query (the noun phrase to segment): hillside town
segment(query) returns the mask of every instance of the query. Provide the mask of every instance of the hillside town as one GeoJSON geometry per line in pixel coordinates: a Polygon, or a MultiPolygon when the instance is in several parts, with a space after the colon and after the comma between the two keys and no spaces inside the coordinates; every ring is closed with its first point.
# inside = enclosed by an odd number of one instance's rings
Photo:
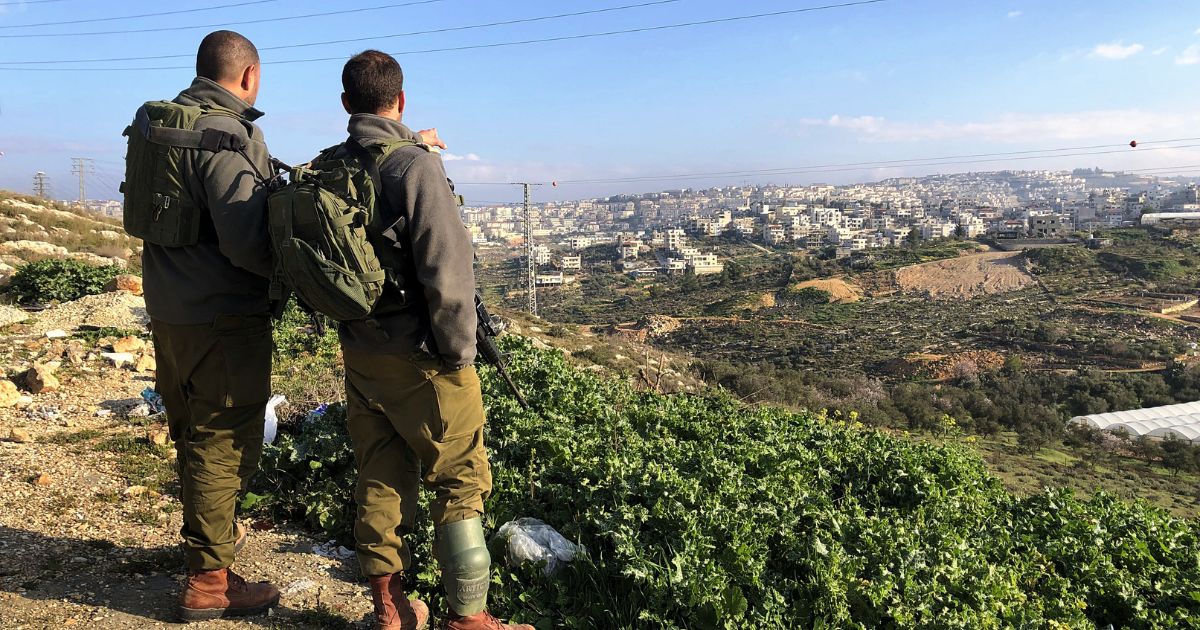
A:
{"type": "MultiPolygon", "coordinates": [[[[569,283],[584,266],[582,251],[606,245],[625,272],[635,276],[694,273],[698,275],[722,273],[720,245],[712,237],[727,237],[771,247],[807,250],[842,257],[873,249],[938,238],[1055,239],[1112,227],[1131,226],[1200,211],[1200,191],[1194,179],[1162,178],[1084,169],[1072,171],[1007,171],[890,179],[866,184],[789,186],[759,185],[677,190],[585,200],[540,203],[532,206],[534,257],[539,269],[538,283],[545,286],[569,283]]],[[[523,209],[519,204],[465,207],[463,216],[477,246],[516,246],[523,242],[523,209]]]]}

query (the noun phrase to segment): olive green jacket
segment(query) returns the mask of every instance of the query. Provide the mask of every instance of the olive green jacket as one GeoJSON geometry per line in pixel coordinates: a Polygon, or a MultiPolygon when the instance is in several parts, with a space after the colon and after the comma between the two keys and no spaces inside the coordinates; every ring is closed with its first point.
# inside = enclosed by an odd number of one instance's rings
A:
{"type": "Polygon", "coordinates": [[[211,80],[198,76],[189,87],[177,96],[174,102],[191,105],[208,104],[234,111],[241,119],[224,116],[205,116],[197,123],[196,130],[214,128],[236,134],[248,141],[247,154],[253,165],[238,152],[188,151],[182,166],[188,192],[206,214],[201,227],[202,242],[193,246],[171,248],[145,243],[143,255],[144,285],[147,310],[151,317],[171,324],[186,325],[209,323],[221,315],[244,315],[267,312],[269,281],[272,271],[272,258],[267,230],[266,209],[267,190],[258,175],[270,176],[269,154],[261,130],[253,123],[264,114],[211,80]]]}

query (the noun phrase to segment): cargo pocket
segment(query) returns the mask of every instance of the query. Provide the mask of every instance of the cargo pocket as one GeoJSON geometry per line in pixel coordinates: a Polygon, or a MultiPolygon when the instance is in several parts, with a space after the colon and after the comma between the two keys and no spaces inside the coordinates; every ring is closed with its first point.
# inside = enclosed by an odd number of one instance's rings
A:
{"type": "Polygon", "coordinates": [[[423,373],[432,386],[435,394],[436,411],[430,431],[434,440],[443,443],[475,435],[482,427],[485,419],[482,398],[481,385],[474,365],[457,370],[447,370],[438,359],[417,356],[410,359],[423,373]]]}
{"type": "Polygon", "coordinates": [[[269,318],[265,316],[261,319],[256,317],[220,317],[214,325],[219,347],[224,363],[226,383],[226,394],[223,403],[226,408],[263,404],[270,398],[270,383],[273,343],[269,318]]]}

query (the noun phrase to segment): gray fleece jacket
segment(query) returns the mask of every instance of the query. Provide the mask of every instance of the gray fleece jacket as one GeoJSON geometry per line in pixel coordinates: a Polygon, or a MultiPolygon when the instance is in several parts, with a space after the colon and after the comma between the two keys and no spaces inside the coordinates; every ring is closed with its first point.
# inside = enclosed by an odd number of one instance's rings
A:
{"type": "MultiPolygon", "coordinates": [[[[425,351],[441,359],[448,367],[458,368],[471,364],[476,356],[475,278],[473,273],[474,251],[439,155],[416,145],[395,150],[379,166],[386,199],[371,222],[373,228],[386,230],[402,218],[407,220],[407,238],[399,245],[410,250],[416,286],[410,293],[415,300],[410,307],[394,313],[387,308],[395,296],[385,292],[377,313],[368,321],[346,323],[339,328],[344,348],[365,352],[410,354],[425,351]]],[[[366,145],[397,139],[420,141],[419,137],[401,123],[377,115],[357,114],[351,117],[348,127],[349,135],[366,145]]],[[[342,145],[334,157],[348,157],[349,153],[342,145]]]]}
{"type": "Polygon", "coordinates": [[[209,104],[229,109],[241,116],[241,120],[225,116],[205,116],[197,123],[196,130],[214,128],[236,134],[249,141],[246,152],[254,167],[239,153],[230,151],[212,152],[196,150],[187,152],[182,167],[188,192],[208,216],[202,225],[202,242],[193,246],[170,248],[145,243],[143,254],[144,291],[149,316],[169,324],[192,325],[211,323],[220,315],[241,315],[265,313],[269,310],[269,278],[272,273],[272,258],[267,228],[266,205],[267,190],[255,172],[270,177],[269,153],[260,129],[252,122],[264,114],[213,81],[198,76],[176,99],[177,103],[190,105],[209,104]]]}

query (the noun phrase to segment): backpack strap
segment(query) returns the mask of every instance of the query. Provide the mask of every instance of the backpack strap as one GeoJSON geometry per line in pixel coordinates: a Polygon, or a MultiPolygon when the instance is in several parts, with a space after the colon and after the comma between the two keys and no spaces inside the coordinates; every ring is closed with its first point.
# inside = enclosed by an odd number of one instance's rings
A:
{"type": "MultiPolygon", "coordinates": [[[[221,151],[232,151],[241,155],[255,172],[261,182],[266,180],[246,151],[248,144],[246,140],[240,136],[226,131],[210,128],[201,131],[164,127],[152,125],[145,108],[139,108],[132,126],[126,129],[125,135],[130,134],[135,127],[149,142],[163,146],[202,150],[215,153],[221,151]]],[[[200,117],[217,115],[230,117],[241,120],[236,114],[220,109],[208,108],[200,117]]]]}

